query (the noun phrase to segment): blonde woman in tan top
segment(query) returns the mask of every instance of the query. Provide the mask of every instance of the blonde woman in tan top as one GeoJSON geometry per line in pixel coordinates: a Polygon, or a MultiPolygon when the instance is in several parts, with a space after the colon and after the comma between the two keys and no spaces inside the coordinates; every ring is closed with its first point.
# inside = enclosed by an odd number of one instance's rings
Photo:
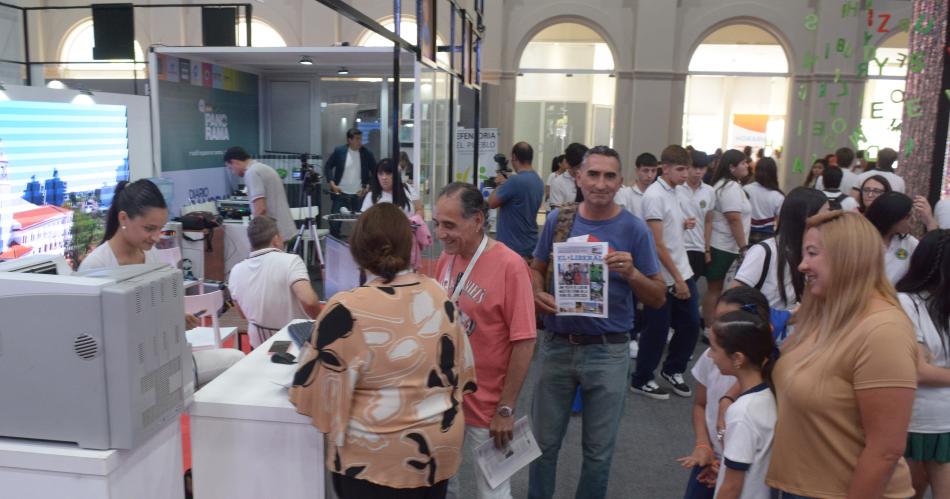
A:
{"type": "Polygon", "coordinates": [[[786,342],[773,374],[777,397],[778,415],[771,460],[766,481],[784,497],[869,499],[874,498],[906,498],[913,495],[909,470],[902,456],[916,388],[916,345],[913,327],[897,300],[895,291],[883,273],[883,256],[878,231],[860,215],[852,212],[833,211],[809,218],[803,244],[803,260],[799,268],[805,276],[806,290],[797,318],[796,331],[786,342]]]}
{"type": "Polygon", "coordinates": [[[464,435],[463,394],[475,391],[474,365],[468,341],[459,324],[454,306],[436,281],[409,271],[412,237],[408,219],[394,204],[379,203],[362,214],[350,239],[352,257],[364,269],[379,277],[356,289],[334,295],[325,306],[316,323],[310,342],[306,345],[290,396],[298,411],[312,417],[313,424],[327,436],[326,466],[331,470],[335,490],[341,499],[387,497],[410,498],[444,498],[448,480],[457,472],[464,435]]]}

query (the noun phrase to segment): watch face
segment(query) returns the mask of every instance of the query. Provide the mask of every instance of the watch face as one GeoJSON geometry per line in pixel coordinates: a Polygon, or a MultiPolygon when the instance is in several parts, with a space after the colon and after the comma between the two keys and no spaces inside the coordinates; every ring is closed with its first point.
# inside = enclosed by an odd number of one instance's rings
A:
{"type": "Polygon", "coordinates": [[[511,416],[513,411],[512,411],[511,407],[507,406],[502,406],[498,408],[498,414],[503,417],[509,417],[511,416]]]}

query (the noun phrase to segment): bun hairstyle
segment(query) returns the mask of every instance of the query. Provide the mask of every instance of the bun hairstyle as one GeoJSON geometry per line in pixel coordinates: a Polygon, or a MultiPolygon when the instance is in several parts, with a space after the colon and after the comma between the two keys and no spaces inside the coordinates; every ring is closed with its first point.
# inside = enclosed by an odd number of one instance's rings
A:
{"type": "Polygon", "coordinates": [[[763,320],[767,322],[770,320],[770,309],[768,300],[760,290],[747,286],[738,286],[725,290],[720,296],[717,303],[736,305],[740,306],[745,311],[757,315],[763,320]]]}
{"type": "Polygon", "coordinates": [[[119,227],[119,222],[118,218],[119,212],[125,212],[129,218],[136,218],[143,215],[147,211],[154,208],[167,209],[163,195],[156,185],[147,179],[141,179],[134,182],[120,181],[115,188],[112,203],[107,214],[105,232],[102,242],[104,243],[114,237],[119,227]]]}
{"type": "Polygon", "coordinates": [[[772,372],[778,357],[778,350],[776,349],[769,322],[763,319],[760,315],[743,310],[739,310],[727,313],[717,319],[712,328],[715,335],[715,342],[729,354],[742,353],[752,365],[759,366],[764,380],[774,392],[774,386],[772,380],[772,372]]]}
{"type": "Polygon", "coordinates": [[[350,237],[350,252],[357,264],[362,268],[384,279],[385,284],[391,282],[398,273],[409,268],[413,243],[413,236],[408,218],[402,210],[390,203],[378,203],[361,214],[350,237]]]}

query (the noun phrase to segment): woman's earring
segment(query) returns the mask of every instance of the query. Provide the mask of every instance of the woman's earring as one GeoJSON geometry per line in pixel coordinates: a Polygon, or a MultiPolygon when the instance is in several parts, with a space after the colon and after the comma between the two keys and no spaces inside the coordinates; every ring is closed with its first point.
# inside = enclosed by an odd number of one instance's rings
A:
{"type": "Polygon", "coordinates": [[[124,230],[128,229],[126,228],[128,227],[123,225],[121,228],[124,230]]]}

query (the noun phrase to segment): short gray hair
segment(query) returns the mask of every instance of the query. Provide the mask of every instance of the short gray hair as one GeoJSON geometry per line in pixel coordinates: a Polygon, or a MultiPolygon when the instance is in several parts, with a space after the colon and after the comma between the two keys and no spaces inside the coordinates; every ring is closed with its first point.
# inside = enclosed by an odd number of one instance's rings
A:
{"type": "Polygon", "coordinates": [[[264,215],[255,217],[251,220],[247,228],[247,234],[252,250],[256,251],[265,248],[269,246],[273,237],[279,233],[276,220],[272,217],[264,215]]]}
{"type": "Polygon", "coordinates": [[[482,213],[485,223],[488,224],[488,215],[489,207],[480,190],[472,184],[463,182],[452,182],[444,187],[439,194],[439,198],[457,196],[460,202],[462,210],[462,214],[465,219],[470,219],[478,213],[482,213]]]}

